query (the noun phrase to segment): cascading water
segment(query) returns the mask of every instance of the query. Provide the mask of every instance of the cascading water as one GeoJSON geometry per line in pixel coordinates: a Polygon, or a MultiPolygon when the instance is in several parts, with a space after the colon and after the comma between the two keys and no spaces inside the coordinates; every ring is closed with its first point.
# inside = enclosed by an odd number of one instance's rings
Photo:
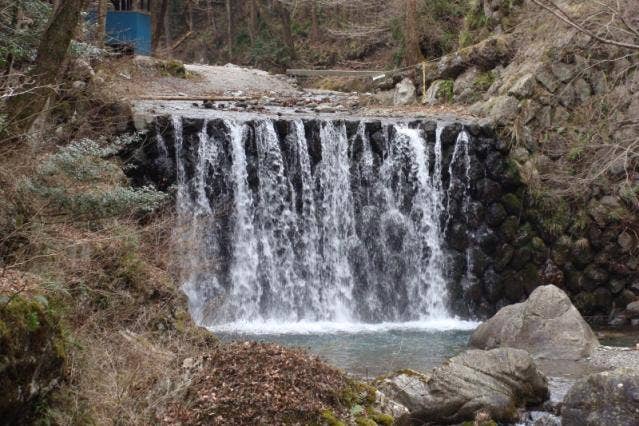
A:
{"type": "Polygon", "coordinates": [[[349,135],[345,121],[317,121],[317,128],[310,128],[301,120],[290,121],[285,127],[268,118],[252,120],[218,119],[199,121],[200,129],[186,137],[181,118],[173,118],[172,128],[174,132],[179,222],[177,234],[181,243],[187,293],[195,320],[209,327],[230,330],[254,323],[291,324],[380,323],[449,321],[447,279],[448,258],[444,236],[448,223],[450,192],[459,190],[459,174],[452,170],[460,164],[466,168],[461,190],[468,192],[468,135],[461,131],[448,167],[444,168],[443,126],[438,126],[431,141],[423,130],[407,124],[387,124],[373,138],[362,123],[349,135]]]}

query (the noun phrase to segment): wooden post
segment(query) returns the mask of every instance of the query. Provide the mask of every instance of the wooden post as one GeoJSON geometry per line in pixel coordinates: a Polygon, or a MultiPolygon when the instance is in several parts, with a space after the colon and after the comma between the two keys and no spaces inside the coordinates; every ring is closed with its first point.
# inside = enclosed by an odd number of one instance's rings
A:
{"type": "Polygon", "coordinates": [[[108,8],[107,0],[99,0],[98,6],[97,25],[96,45],[101,48],[105,47],[106,29],[106,24],[108,8]]]}

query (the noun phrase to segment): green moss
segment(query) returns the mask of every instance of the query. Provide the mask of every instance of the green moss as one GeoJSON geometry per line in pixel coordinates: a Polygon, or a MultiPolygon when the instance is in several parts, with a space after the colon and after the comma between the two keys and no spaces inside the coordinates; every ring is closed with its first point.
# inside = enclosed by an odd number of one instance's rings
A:
{"type": "Polygon", "coordinates": [[[369,406],[375,403],[376,395],[376,389],[375,387],[362,382],[350,381],[346,387],[342,392],[340,396],[340,400],[344,406],[351,407],[355,405],[369,406]]]}
{"type": "Polygon", "coordinates": [[[585,210],[580,210],[573,215],[572,224],[569,230],[575,235],[580,235],[587,229],[590,224],[590,218],[585,210]]]}
{"type": "Polygon", "coordinates": [[[157,66],[158,69],[163,76],[171,76],[181,78],[187,78],[187,72],[185,67],[183,63],[178,60],[172,59],[170,60],[161,62],[157,66]]]}
{"type": "Polygon", "coordinates": [[[501,202],[502,204],[509,213],[514,215],[518,215],[521,213],[523,206],[522,200],[514,193],[507,193],[502,197],[501,202]]]}
{"type": "Polygon", "coordinates": [[[516,216],[512,216],[507,217],[500,227],[500,231],[503,237],[508,241],[514,240],[517,235],[519,224],[519,220],[516,216]]]}
{"type": "Polygon", "coordinates": [[[478,74],[473,83],[473,87],[478,91],[483,92],[487,91],[494,82],[496,78],[494,71],[488,71],[478,74]]]}
{"type": "Polygon", "coordinates": [[[374,411],[368,415],[373,420],[379,425],[386,426],[392,426],[394,422],[394,418],[392,416],[374,411]]]}
{"type": "Polygon", "coordinates": [[[377,422],[373,420],[363,416],[359,416],[355,418],[355,422],[357,426],[377,426],[377,422]]]}
{"type": "Polygon", "coordinates": [[[320,416],[322,424],[329,426],[346,426],[346,424],[338,418],[332,410],[323,410],[320,416]]]}
{"type": "Polygon", "coordinates": [[[446,102],[452,102],[454,93],[454,80],[443,80],[440,84],[437,93],[437,98],[445,101],[446,102]]]}
{"type": "Polygon", "coordinates": [[[533,237],[531,242],[531,246],[534,251],[542,251],[546,249],[546,247],[544,241],[540,238],[536,236],[534,237],[533,237]]]}

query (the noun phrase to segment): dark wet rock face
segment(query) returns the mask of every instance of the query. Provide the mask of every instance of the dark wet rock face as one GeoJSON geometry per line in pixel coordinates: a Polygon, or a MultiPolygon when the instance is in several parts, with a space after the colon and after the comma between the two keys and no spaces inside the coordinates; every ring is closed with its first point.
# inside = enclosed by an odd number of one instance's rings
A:
{"type": "MultiPolygon", "coordinates": [[[[534,232],[521,219],[523,187],[508,157],[509,146],[498,141],[491,128],[457,123],[445,124],[427,120],[414,120],[408,127],[419,131],[426,144],[425,152],[429,175],[436,180],[435,190],[440,191],[442,210],[438,219],[442,241],[444,272],[449,297],[445,301],[454,313],[467,317],[483,317],[493,314],[498,306],[523,299],[536,286],[529,279],[544,262],[532,266],[534,232]],[[520,285],[514,284],[509,277],[516,277],[520,285]]],[[[330,160],[325,141],[327,124],[335,128],[343,127],[348,150],[347,163],[357,236],[364,246],[350,248],[348,256],[355,282],[354,294],[361,298],[377,285],[377,277],[388,283],[404,282],[411,273],[403,254],[414,232],[411,227],[424,213],[414,207],[416,193],[414,157],[411,153],[397,146],[398,124],[371,120],[272,119],[272,137],[277,140],[277,156],[264,153],[263,119],[244,121],[243,140],[247,184],[258,202],[265,166],[272,167],[268,172],[287,180],[288,187],[279,195],[294,204],[295,214],[304,215],[309,201],[302,193],[307,186],[300,158],[308,154],[310,174],[316,178],[315,197],[322,197],[325,192],[318,182],[321,165],[330,160]],[[390,213],[379,216],[379,182],[384,179],[390,190],[397,194],[399,216],[390,213]],[[405,158],[405,163],[389,177],[388,163],[391,156],[397,165],[405,158]],[[298,144],[300,136],[305,138],[307,154],[300,152],[298,144]],[[370,258],[369,253],[388,252],[385,258],[370,258]]],[[[233,165],[231,125],[224,119],[157,117],[150,128],[145,142],[133,155],[134,166],[127,171],[135,184],[142,185],[153,184],[165,191],[177,182],[179,173],[183,174],[186,189],[193,200],[202,188],[211,206],[233,206],[236,188],[229,175],[233,165]],[[195,175],[201,172],[201,156],[207,143],[217,143],[214,158],[209,160],[203,184],[195,175]],[[178,163],[176,147],[179,147],[179,168],[178,163]]],[[[220,259],[218,282],[229,288],[231,277],[230,252],[233,239],[234,220],[232,209],[222,209],[212,226],[219,235],[208,247],[211,255],[220,259]]],[[[410,294],[399,290],[379,287],[378,297],[389,301],[401,312],[411,305],[410,294]]],[[[365,320],[388,320],[400,318],[379,318],[362,307],[360,313],[365,320]]],[[[425,264],[433,253],[429,248],[422,254],[425,264]]]]}

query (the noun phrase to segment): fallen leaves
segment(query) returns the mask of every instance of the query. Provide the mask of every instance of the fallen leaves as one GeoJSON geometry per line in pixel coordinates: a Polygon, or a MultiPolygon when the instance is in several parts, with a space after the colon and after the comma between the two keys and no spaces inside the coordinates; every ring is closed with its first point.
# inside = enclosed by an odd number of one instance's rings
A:
{"type": "Polygon", "coordinates": [[[286,348],[280,345],[251,342],[220,344],[213,352],[205,357],[201,368],[194,374],[185,399],[172,405],[158,418],[165,424],[214,424],[218,425],[267,424],[305,424],[317,420],[322,411],[339,406],[338,396],[347,385],[347,378],[343,373],[301,350],[286,348]]]}

